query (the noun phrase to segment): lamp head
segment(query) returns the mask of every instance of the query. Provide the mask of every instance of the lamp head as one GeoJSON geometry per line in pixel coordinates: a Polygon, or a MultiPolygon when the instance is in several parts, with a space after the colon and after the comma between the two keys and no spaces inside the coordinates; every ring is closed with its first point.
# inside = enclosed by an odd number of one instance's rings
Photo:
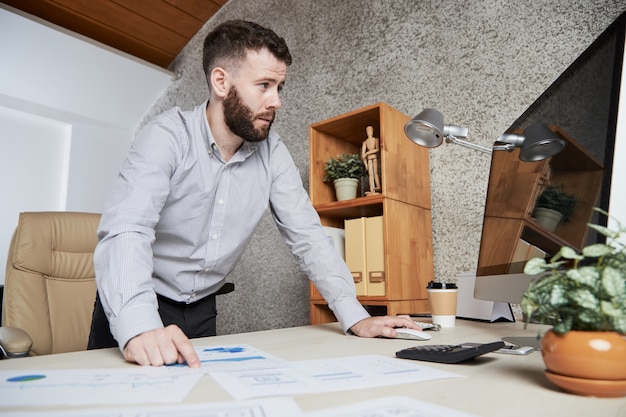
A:
{"type": "Polygon", "coordinates": [[[405,133],[410,140],[419,145],[430,148],[440,146],[443,142],[444,137],[443,132],[443,114],[435,109],[425,109],[405,124],[404,129],[405,133]]]}
{"type": "Polygon", "coordinates": [[[442,144],[444,139],[451,139],[451,137],[459,138],[460,137],[465,138],[468,134],[468,129],[460,126],[452,125],[444,125],[442,113],[435,109],[428,108],[425,109],[412,119],[406,123],[404,127],[405,133],[410,140],[419,145],[430,148],[436,147],[442,144]]]}
{"type": "Polygon", "coordinates": [[[521,161],[530,162],[538,161],[552,157],[562,151],[567,144],[563,139],[559,138],[557,134],[544,124],[540,123],[535,123],[528,126],[524,131],[523,135],[511,134],[504,134],[497,141],[507,143],[521,148],[519,157],[521,161]]]}

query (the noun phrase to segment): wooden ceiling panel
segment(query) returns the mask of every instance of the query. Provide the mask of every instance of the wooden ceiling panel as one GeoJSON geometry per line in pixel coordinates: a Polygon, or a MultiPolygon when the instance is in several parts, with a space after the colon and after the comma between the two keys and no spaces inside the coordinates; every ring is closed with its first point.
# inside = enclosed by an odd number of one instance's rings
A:
{"type": "Polygon", "coordinates": [[[226,4],[227,0],[162,0],[168,3],[175,7],[185,11],[187,13],[200,19],[203,23],[209,20],[222,6],[226,4]]]}
{"type": "Polygon", "coordinates": [[[205,23],[228,1],[226,0],[44,0],[0,0],[3,3],[57,25],[167,69],[180,51],[205,23]]]}
{"type": "MultiPolygon", "coordinates": [[[[168,53],[174,54],[181,50],[187,42],[185,38],[167,27],[158,24],[151,20],[117,4],[113,1],[100,2],[96,1],[64,0],[53,0],[63,6],[70,16],[67,24],[74,24],[74,31],[87,34],[87,36],[96,38],[101,36],[111,42],[123,38],[136,43],[151,45],[168,53]]],[[[121,45],[110,45],[120,49],[121,45]]]]}
{"type": "Polygon", "coordinates": [[[153,7],[155,1],[118,0],[111,0],[119,5],[157,24],[176,32],[180,36],[189,39],[195,35],[199,29],[206,21],[179,8],[173,5],[169,1],[163,0],[158,8],[153,7]],[[175,26],[171,22],[176,22],[175,26]]]}

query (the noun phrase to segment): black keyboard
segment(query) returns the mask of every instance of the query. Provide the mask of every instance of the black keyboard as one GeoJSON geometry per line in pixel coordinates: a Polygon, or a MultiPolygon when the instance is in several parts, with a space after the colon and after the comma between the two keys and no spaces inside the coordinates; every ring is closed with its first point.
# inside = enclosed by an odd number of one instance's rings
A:
{"type": "Polygon", "coordinates": [[[462,362],[490,352],[492,352],[505,346],[503,341],[491,342],[493,343],[478,344],[442,345],[420,345],[404,349],[396,352],[396,356],[400,358],[407,359],[435,362],[452,364],[462,362]]]}

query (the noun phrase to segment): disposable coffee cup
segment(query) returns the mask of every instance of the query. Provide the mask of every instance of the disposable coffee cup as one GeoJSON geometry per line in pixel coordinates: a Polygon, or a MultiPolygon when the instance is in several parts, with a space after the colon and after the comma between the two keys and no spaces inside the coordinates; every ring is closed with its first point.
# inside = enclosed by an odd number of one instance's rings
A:
{"type": "Polygon", "coordinates": [[[435,282],[431,281],[427,286],[428,299],[433,323],[438,324],[442,327],[454,327],[455,323],[457,303],[458,288],[456,284],[452,283],[435,282]]]}

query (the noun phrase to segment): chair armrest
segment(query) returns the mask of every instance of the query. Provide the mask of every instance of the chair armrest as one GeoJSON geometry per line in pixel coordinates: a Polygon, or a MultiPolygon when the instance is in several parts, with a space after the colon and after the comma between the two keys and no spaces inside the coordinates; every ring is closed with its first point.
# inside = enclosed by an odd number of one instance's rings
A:
{"type": "Polygon", "coordinates": [[[13,327],[0,327],[0,358],[3,357],[11,358],[28,356],[33,343],[32,339],[24,330],[13,327]]]}

